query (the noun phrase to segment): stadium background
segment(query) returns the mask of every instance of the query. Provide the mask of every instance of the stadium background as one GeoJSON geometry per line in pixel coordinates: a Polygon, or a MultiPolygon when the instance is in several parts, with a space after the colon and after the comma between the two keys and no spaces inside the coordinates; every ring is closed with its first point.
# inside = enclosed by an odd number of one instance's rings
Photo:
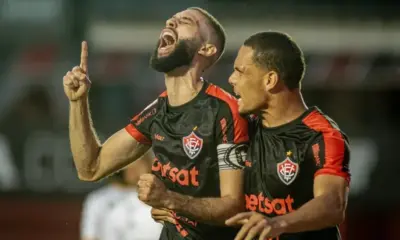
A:
{"type": "Polygon", "coordinates": [[[342,228],[345,240],[369,239],[391,240],[400,239],[399,143],[400,125],[400,4],[374,0],[352,1],[351,5],[346,1],[286,0],[270,1],[211,0],[207,2],[198,0],[142,0],[0,0],[0,217],[0,240],[78,240],[81,202],[86,193],[105,183],[85,183],[78,180],[73,166],[68,144],[68,103],[62,89],[62,75],[79,63],[80,41],[85,38],[89,43],[89,69],[93,85],[90,95],[94,124],[103,139],[127,124],[129,118],[149,103],[163,91],[163,76],[149,69],[148,60],[165,20],[175,12],[190,6],[205,7],[225,25],[228,36],[228,47],[224,57],[206,79],[230,90],[227,81],[237,49],[244,39],[254,32],[268,29],[285,31],[294,37],[305,51],[308,67],[303,86],[306,102],[310,105],[317,105],[338,122],[343,130],[351,137],[352,157],[351,168],[353,176],[346,223],[342,228]]]}

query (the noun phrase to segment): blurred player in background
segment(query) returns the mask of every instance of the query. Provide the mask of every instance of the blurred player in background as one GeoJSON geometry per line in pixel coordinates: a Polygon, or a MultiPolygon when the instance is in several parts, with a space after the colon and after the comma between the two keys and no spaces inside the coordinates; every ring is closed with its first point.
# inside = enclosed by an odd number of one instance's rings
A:
{"type": "Polygon", "coordinates": [[[141,175],[138,185],[139,198],[149,205],[158,208],[167,208],[174,211],[174,225],[166,221],[160,239],[232,239],[237,230],[223,225],[225,220],[244,209],[243,196],[243,171],[240,163],[244,161],[247,148],[248,137],[246,120],[240,117],[236,99],[218,87],[202,79],[202,74],[217,62],[223,53],[225,45],[225,33],[218,21],[205,10],[198,8],[191,8],[176,14],[167,21],[158,41],[150,62],[152,68],[165,74],[166,91],[140,113],[132,119],[131,123],[110,137],[104,144],[100,144],[92,125],[88,102],[88,92],[90,85],[87,63],[88,51],[86,42],[82,43],[81,65],[72,69],[64,78],[64,90],[70,101],[70,141],[75,164],[80,180],[95,181],[108,175],[136,160],[152,146],[157,159],[152,163],[152,174],[141,175]]]}
{"type": "Polygon", "coordinates": [[[238,96],[240,114],[254,113],[258,116],[252,118],[250,124],[250,145],[245,171],[245,188],[246,208],[249,212],[239,214],[227,221],[228,225],[243,225],[235,240],[256,238],[260,239],[275,238],[281,240],[326,240],[341,239],[337,226],[344,220],[350,178],[349,169],[349,150],[347,138],[339,129],[336,123],[315,107],[308,108],[303,100],[301,92],[301,82],[305,69],[303,53],[294,41],[285,34],[277,32],[262,32],[249,37],[240,49],[234,64],[234,72],[229,80],[238,96]]]}
{"type": "Polygon", "coordinates": [[[138,200],[136,188],[139,177],[139,173],[147,173],[149,168],[144,166],[154,157],[152,151],[148,151],[143,157],[122,170],[109,177],[107,185],[89,194],[85,200],[83,207],[81,222],[81,240],[151,240],[158,239],[162,228],[161,224],[155,222],[151,219],[149,206],[138,200]]]}

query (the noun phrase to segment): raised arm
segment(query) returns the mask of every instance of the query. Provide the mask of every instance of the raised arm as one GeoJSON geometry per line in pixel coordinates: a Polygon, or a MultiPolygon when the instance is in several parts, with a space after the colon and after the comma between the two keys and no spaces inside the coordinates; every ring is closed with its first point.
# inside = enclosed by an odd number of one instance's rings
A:
{"type": "Polygon", "coordinates": [[[87,181],[95,181],[100,179],[129,164],[144,154],[150,147],[150,145],[142,144],[131,137],[127,130],[123,129],[119,131],[112,136],[103,144],[101,144],[93,127],[88,102],[88,94],[91,83],[88,77],[88,47],[85,41],[82,45],[80,66],[75,67],[63,77],[64,90],[70,102],[69,132],[71,148],[75,165],[80,179],[87,181]]]}

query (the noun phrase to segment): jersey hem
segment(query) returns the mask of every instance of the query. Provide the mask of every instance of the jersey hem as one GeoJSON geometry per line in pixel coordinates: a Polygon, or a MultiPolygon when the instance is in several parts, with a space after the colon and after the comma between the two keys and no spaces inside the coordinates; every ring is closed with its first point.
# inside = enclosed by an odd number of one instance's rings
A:
{"type": "Polygon", "coordinates": [[[334,170],[324,169],[320,169],[314,174],[314,178],[320,175],[331,175],[338,176],[344,178],[346,178],[345,179],[349,185],[350,183],[350,175],[348,173],[344,172],[338,172],[334,170]]]}
{"type": "Polygon", "coordinates": [[[130,124],[126,126],[125,129],[132,137],[140,143],[143,144],[147,145],[151,145],[153,143],[144,135],[135,127],[131,124],[130,124]]]}

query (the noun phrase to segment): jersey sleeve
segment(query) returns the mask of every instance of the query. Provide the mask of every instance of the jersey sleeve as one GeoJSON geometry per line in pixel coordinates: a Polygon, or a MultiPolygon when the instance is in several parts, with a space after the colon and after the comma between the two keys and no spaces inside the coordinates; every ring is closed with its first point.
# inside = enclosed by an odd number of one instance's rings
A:
{"type": "Polygon", "coordinates": [[[130,123],[125,127],[126,131],[136,140],[142,144],[151,145],[151,135],[150,131],[151,123],[153,118],[157,112],[158,100],[156,100],[150,104],[141,112],[131,119],[130,123]]]}
{"type": "Polygon", "coordinates": [[[350,153],[348,142],[344,136],[338,130],[336,134],[324,134],[315,141],[311,147],[310,151],[311,150],[317,169],[314,176],[325,174],[339,176],[345,178],[349,183],[350,181],[349,161],[350,153]]]}
{"type": "Polygon", "coordinates": [[[246,119],[241,117],[239,113],[236,99],[232,100],[232,102],[228,104],[224,104],[220,108],[216,120],[216,141],[217,145],[218,161],[220,170],[224,170],[241,169],[244,167],[244,163],[246,159],[247,154],[249,137],[248,134],[248,123],[246,119]]]}
{"type": "Polygon", "coordinates": [[[100,219],[99,214],[102,210],[101,208],[93,196],[89,194],[87,198],[85,200],[83,204],[81,219],[80,230],[80,234],[82,239],[86,238],[91,239],[96,239],[100,237],[98,235],[99,231],[99,221],[100,219]]]}

